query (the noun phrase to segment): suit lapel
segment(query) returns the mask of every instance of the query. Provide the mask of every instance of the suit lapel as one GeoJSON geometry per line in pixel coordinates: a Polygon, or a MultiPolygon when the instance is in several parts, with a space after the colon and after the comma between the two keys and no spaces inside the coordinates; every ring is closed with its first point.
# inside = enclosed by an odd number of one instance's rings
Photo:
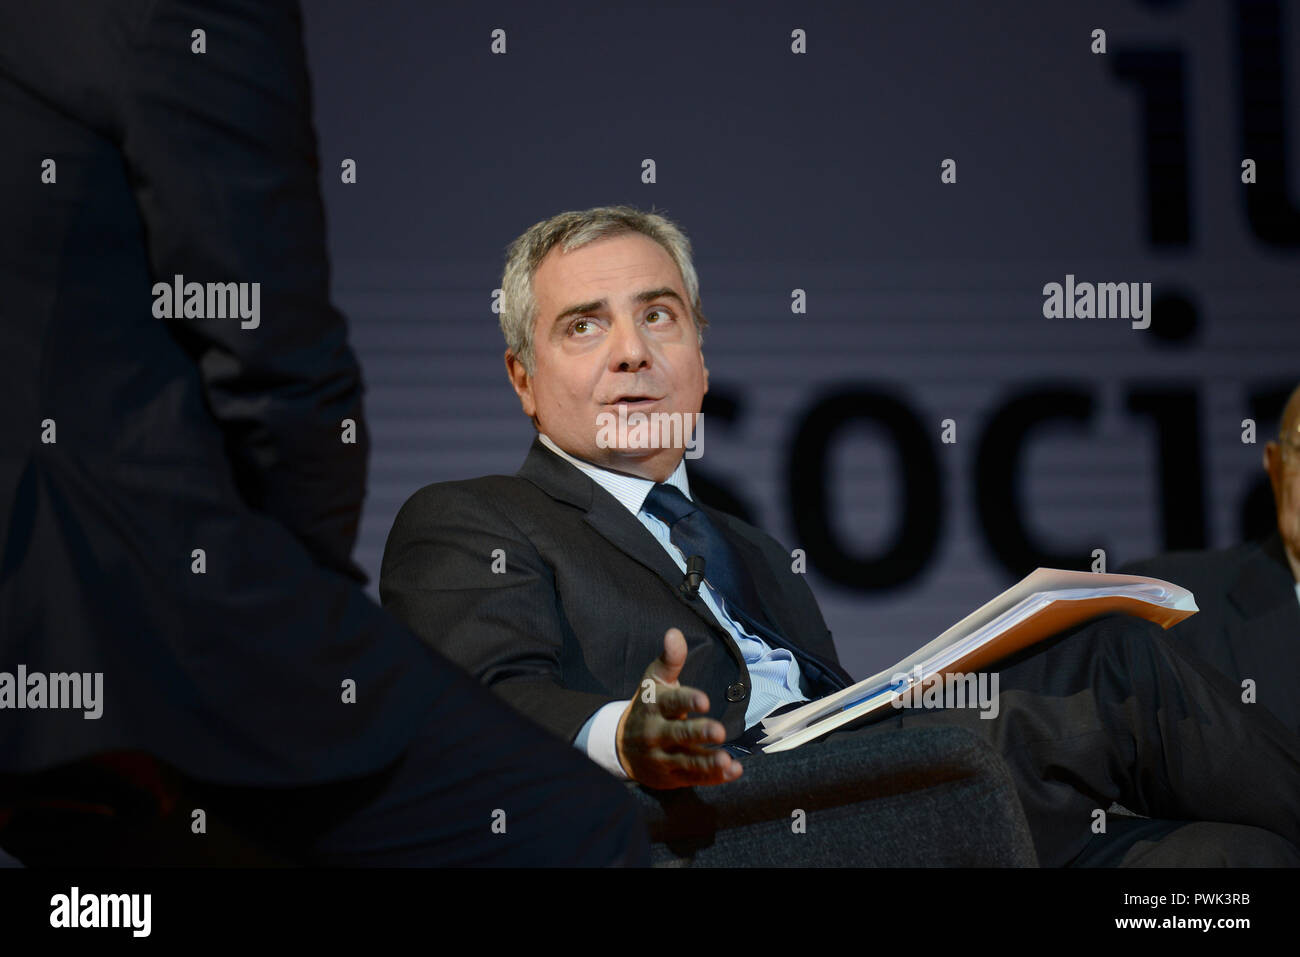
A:
{"type": "MultiPolygon", "coordinates": [[[[1227,640],[1238,674],[1259,676],[1260,683],[1277,681],[1281,684],[1261,691],[1261,701],[1291,694],[1290,677],[1300,671],[1300,604],[1296,599],[1294,579],[1284,554],[1280,535],[1274,531],[1273,536],[1251,552],[1250,557],[1239,566],[1228,595],[1231,612],[1227,621],[1227,640]]],[[[1276,712],[1285,723],[1296,724],[1300,717],[1284,700],[1276,712]]]]}
{"type": "Polygon", "coordinates": [[[1229,600],[1244,619],[1251,619],[1277,611],[1294,612],[1297,633],[1293,636],[1300,640],[1300,604],[1296,600],[1294,579],[1284,554],[1280,534],[1274,531],[1239,569],[1228,594],[1229,600]]]}
{"type": "Polygon", "coordinates": [[[536,438],[518,474],[555,499],[569,503],[585,511],[585,521],[608,542],[633,560],[654,573],[667,585],[683,606],[717,632],[737,661],[743,662],[743,656],[728,632],[712,614],[703,601],[688,599],[680,590],[684,575],[659,542],[624,505],[579,470],[549,450],[536,438]]]}
{"type": "Polygon", "coordinates": [[[1290,603],[1277,603],[1248,617],[1234,617],[1227,623],[1228,643],[1235,662],[1243,673],[1256,674],[1263,672],[1294,674],[1300,666],[1300,606],[1292,591],[1290,603]],[[1284,661],[1278,660],[1281,654],[1295,661],[1294,667],[1287,667],[1284,661]]]}
{"type": "Polygon", "coordinates": [[[786,647],[803,660],[806,671],[810,662],[816,665],[816,677],[836,688],[846,687],[852,683],[851,677],[836,663],[828,662],[799,645],[794,638],[798,629],[790,627],[788,618],[779,614],[767,597],[781,595],[780,583],[757,546],[733,527],[728,516],[706,506],[702,506],[715,524],[734,546],[755,585],[761,607],[753,610],[752,614],[762,616],[758,623],[774,630],[777,634],[761,636],[772,646],[786,647]]]}
{"type": "Polygon", "coordinates": [[[626,555],[654,572],[676,593],[684,575],[663,547],[629,510],[597,485],[591,506],[586,515],[586,522],[597,532],[626,555]]]}
{"type": "Polygon", "coordinates": [[[1300,656],[1300,603],[1296,599],[1294,579],[1284,554],[1280,534],[1275,530],[1239,569],[1227,596],[1236,613],[1228,625],[1230,648],[1248,650],[1255,668],[1265,664],[1276,669],[1284,665],[1275,659],[1281,654],[1300,656]]]}

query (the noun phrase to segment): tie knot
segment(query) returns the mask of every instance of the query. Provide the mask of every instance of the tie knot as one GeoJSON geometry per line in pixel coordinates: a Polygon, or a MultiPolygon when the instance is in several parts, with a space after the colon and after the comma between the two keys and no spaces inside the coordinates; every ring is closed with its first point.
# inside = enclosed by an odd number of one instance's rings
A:
{"type": "Polygon", "coordinates": [[[664,522],[671,527],[679,520],[697,511],[698,507],[675,486],[659,483],[654,485],[648,494],[643,505],[645,511],[664,522]]]}

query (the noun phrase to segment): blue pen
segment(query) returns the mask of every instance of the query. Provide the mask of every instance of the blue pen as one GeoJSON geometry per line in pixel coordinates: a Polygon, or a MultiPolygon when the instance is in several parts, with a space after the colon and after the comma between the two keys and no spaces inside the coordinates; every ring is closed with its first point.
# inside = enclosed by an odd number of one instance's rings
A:
{"type": "Polygon", "coordinates": [[[904,687],[909,683],[906,679],[901,679],[880,687],[872,691],[863,697],[856,700],[842,707],[841,711],[846,711],[881,694],[904,687]]]}

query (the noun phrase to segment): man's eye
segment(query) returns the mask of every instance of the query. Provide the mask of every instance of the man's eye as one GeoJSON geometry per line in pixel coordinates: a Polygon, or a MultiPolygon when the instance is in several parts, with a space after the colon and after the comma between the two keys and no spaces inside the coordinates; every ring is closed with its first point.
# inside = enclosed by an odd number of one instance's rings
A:
{"type": "Polygon", "coordinates": [[[588,319],[576,319],[570,326],[570,334],[584,335],[587,332],[592,322],[588,319]]]}
{"type": "Polygon", "coordinates": [[[652,322],[651,318],[657,314],[662,316],[666,319],[671,319],[672,317],[668,310],[657,308],[647,314],[647,322],[652,322]]]}

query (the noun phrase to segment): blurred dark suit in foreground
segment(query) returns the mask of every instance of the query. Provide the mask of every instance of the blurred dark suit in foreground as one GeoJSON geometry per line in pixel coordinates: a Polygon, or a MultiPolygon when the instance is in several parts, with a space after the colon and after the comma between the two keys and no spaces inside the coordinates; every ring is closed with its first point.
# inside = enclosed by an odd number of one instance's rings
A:
{"type": "MultiPolygon", "coordinates": [[[[6,11],[0,24],[0,203],[8,225],[0,236],[0,407],[0,672],[103,674],[99,718],[77,708],[0,711],[0,798],[39,790],[38,773],[108,752],[143,752],[160,760],[161,780],[209,797],[294,860],[369,863],[637,863],[647,859],[643,824],[619,783],[515,713],[381,612],[361,591],[365,576],[350,559],[364,492],[367,452],[360,373],[342,316],[331,307],[308,78],[296,4],[125,2],[55,2],[6,11]],[[254,317],[158,318],[154,283],[259,283],[254,317]],[[505,812],[506,833],[491,830],[496,810],[505,812]],[[205,52],[195,52],[195,29],[204,29],[205,52]],[[355,682],[355,702],[344,702],[346,682],[355,682]]],[[[77,854],[12,832],[0,841],[29,864],[77,854]]],[[[189,806],[181,805],[176,834],[189,837],[189,806]]]]}

